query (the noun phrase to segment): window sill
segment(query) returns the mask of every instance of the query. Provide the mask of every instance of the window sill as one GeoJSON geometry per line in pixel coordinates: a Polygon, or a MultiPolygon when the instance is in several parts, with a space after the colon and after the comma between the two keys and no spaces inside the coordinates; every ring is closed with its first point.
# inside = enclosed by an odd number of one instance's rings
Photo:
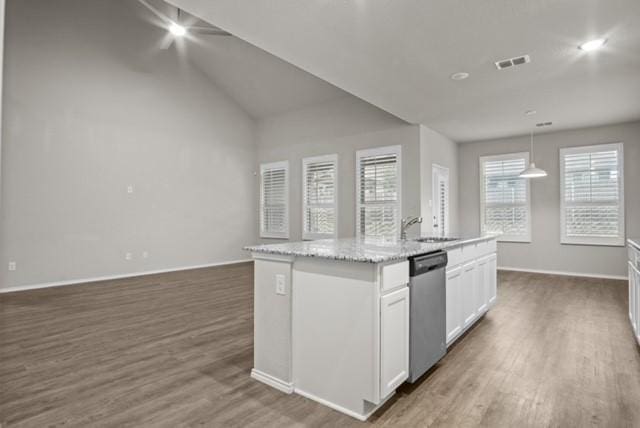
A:
{"type": "Polygon", "coordinates": [[[285,240],[289,239],[289,235],[288,234],[284,235],[276,234],[269,234],[261,233],[259,237],[265,239],[281,239],[285,240]]]}
{"type": "Polygon", "coordinates": [[[603,241],[597,242],[599,241],[577,240],[561,240],[560,244],[563,245],[588,246],[611,247],[624,247],[626,246],[624,238],[621,240],[603,241]]]}

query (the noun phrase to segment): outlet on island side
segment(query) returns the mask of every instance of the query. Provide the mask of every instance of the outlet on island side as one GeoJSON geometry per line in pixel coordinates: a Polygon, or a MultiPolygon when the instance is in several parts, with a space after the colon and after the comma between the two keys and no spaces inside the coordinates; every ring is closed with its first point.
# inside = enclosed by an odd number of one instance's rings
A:
{"type": "Polygon", "coordinates": [[[275,274],[276,284],[276,294],[280,295],[284,295],[286,294],[285,281],[285,276],[281,274],[277,274],[276,276],[275,274]]]}

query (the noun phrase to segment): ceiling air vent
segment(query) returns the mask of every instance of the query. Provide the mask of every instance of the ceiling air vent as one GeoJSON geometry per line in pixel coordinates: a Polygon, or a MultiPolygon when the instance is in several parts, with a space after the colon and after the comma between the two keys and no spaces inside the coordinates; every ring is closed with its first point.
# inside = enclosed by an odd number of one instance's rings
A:
{"type": "Polygon", "coordinates": [[[499,71],[500,70],[511,67],[528,63],[531,61],[529,55],[525,55],[517,57],[501,60],[494,63],[499,71]]]}
{"type": "Polygon", "coordinates": [[[544,127],[551,126],[552,124],[552,122],[541,122],[536,124],[536,127],[544,127]]]}

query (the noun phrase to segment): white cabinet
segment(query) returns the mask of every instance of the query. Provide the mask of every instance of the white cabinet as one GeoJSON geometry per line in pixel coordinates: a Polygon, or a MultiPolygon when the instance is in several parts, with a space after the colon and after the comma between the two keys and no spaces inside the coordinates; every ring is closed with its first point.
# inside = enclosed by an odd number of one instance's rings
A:
{"type": "Polygon", "coordinates": [[[391,393],[407,379],[409,370],[409,290],[407,286],[397,291],[381,296],[381,347],[380,362],[381,366],[380,381],[380,397],[384,398],[391,393]]]}
{"type": "Polygon", "coordinates": [[[477,270],[477,274],[475,286],[476,292],[476,302],[477,314],[482,314],[488,309],[489,297],[489,286],[490,278],[489,280],[488,257],[484,257],[478,259],[476,268],[477,270]]]}
{"type": "Polygon", "coordinates": [[[478,281],[475,260],[465,263],[462,267],[462,275],[461,279],[462,287],[462,301],[463,323],[463,328],[466,328],[472,324],[476,317],[476,309],[478,281]]]}
{"type": "Polygon", "coordinates": [[[628,306],[629,318],[636,340],[640,345],[640,251],[631,245],[629,245],[628,276],[628,306]]]}
{"type": "Polygon", "coordinates": [[[487,242],[467,245],[448,251],[449,259],[446,272],[446,340],[447,346],[451,345],[458,337],[486,313],[497,302],[497,262],[495,240],[487,242]]]}
{"type": "Polygon", "coordinates": [[[634,332],[637,332],[636,313],[636,306],[637,297],[636,299],[637,281],[635,272],[635,268],[630,261],[628,264],[628,277],[629,281],[628,286],[628,304],[629,318],[634,332]]]}
{"type": "Polygon", "coordinates": [[[462,266],[456,266],[450,269],[447,269],[446,280],[446,343],[449,344],[459,335],[462,330],[462,309],[461,302],[462,266]]]}
{"type": "Polygon", "coordinates": [[[497,256],[495,253],[488,256],[487,269],[487,274],[488,276],[485,280],[485,284],[487,292],[488,305],[487,310],[495,305],[497,298],[497,256]]]}

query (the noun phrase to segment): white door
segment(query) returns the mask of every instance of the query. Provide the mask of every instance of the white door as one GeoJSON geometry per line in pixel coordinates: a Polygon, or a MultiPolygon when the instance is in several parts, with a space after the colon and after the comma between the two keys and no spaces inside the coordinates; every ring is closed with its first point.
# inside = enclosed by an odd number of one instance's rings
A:
{"type": "Polygon", "coordinates": [[[447,270],[446,277],[446,343],[448,345],[458,336],[462,329],[461,287],[462,266],[458,266],[447,270]]]}
{"type": "Polygon", "coordinates": [[[380,358],[381,372],[380,397],[384,398],[392,392],[407,379],[409,367],[409,288],[404,288],[381,297],[381,354],[380,358]]]}
{"type": "Polygon", "coordinates": [[[463,265],[462,269],[461,282],[462,305],[463,319],[463,329],[465,329],[475,321],[477,310],[476,304],[477,300],[476,295],[476,288],[477,279],[476,262],[472,261],[463,265]]]}
{"type": "Polygon", "coordinates": [[[433,163],[432,168],[432,231],[434,235],[449,235],[449,169],[433,163]]]}

